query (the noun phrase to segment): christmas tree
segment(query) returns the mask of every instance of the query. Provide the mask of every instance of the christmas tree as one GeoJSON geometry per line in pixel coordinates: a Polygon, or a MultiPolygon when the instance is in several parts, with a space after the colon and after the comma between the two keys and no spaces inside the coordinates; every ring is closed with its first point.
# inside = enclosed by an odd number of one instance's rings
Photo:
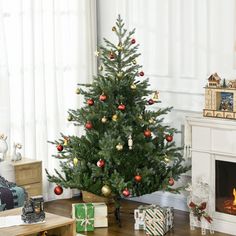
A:
{"type": "Polygon", "coordinates": [[[98,195],[113,197],[116,201],[121,197],[134,197],[160,190],[179,192],[182,187],[174,188],[173,184],[178,180],[181,174],[189,170],[189,166],[183,166],[182,147],[176,147],[174,136],[178,131],[174,128],[163,124],[164,115],[171,111],[171,107],[164,108],[150,109],[153,104],[159,103],[158,92],[148,90],[148,79],[143,78],[145,73],[141,70],[142,66],[138,65],[137,58],[141,55],[137,51],[139,46],[134,37],[135,29],[129,32],[124,28],[123,20],[118,16],[116,24],[112,29],[118,40],[115,44],[104,38],[104,46],[99,46],[96,54],[99,64],[99,72],[91,84],[78,84],[77,93],[83,95],[85,99],[85,106],[76,110],[69,110],[68,120],[79,126],[85,126],[85,135],[69,136],[62,134],[60,139],[51,143],[55,145],[58,152],[54,157],[60,159],[61,172],[55,169],[56,175],[50,175],[46,169],[49,181],[57,184],[56,194],[61,194],[62,187],[69,188],[75,188],[88,191],[98,195]]]}

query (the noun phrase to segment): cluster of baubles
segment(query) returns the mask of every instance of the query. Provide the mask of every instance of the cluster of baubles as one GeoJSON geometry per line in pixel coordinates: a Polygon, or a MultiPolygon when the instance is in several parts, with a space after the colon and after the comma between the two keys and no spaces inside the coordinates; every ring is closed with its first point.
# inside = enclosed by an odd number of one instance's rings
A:
{"type": "MultiPolygon", "coordinates": [[[[148,105],[153,105],[156,101],[157,103],[158,97],[158,92],[155,92],[152,99],[151,97],[147,102],[148,105]]],[[[103,102],[105,102],[108,98],[108,97],[104,92],[99,96],[99,100],[103,102]]],[[[125,111],[126,109],[126,105],[121,102],[117,107],[118,110],[121,111],[125,111]]],[[[89,130],[93,128],[93,125],[91,121],[87,121],[85,125],[85,128],[89,130]]],[[[89,98],[86,102],[88,106],[93,106],[94,104],[95,103],[93,99],[89,98]]],[[[104,116],[101,118],[101,122],[105,124],[108,120],[108,117],[104,116]]],[[[116,114],[115,113],[112,117],[112,121],[117,121],[118,119],[118,115],[116,114]]],[[[150,131],[146,130],[148,131],[144,131],[146,137],[150,137],[150,131]]],[[[149,121],[150,125],[151,124],[155,122],[155,119],[154,118],[150,118],[149,121]]],[[[72,115],[70,114],[68,117],[68,121],[72,121],[73,119],[72,115]]],[[[134,84],[132,84],[131,87],[132,89],[136,89],[136,85],[134,84]]],[[[142,118],[143,117],[139,118],[142,119],[142,118]]]]}
{"type": "MultiPolygon", "coordinates": [[[[109,197],[110,196],[112,192],[111,188],[107,185],[104,185],[101,190],[102,194],[106,197],[109,197]]],[[[57,185],[54,189],[54,193],[57,195],[61,195],[63,192],[63,188],[59,185],[57,185]]],[[[127,188],[125,188],[122,192],[123,196],[125,197],[129,197],[131,194],[129,189],[127,188]]],[[[138,174],[134,178],[136,182],[141,182],[142,178],[142,176],[138,174]]],[[[174,184],[175,183],[173,178],[171,177],[168,182],[170,186],[173,186],[174,184]]],[[[105,165],[103,160],[100,160],[101,165],[104,165],[98,167],[102,167],[105,165]]]]}

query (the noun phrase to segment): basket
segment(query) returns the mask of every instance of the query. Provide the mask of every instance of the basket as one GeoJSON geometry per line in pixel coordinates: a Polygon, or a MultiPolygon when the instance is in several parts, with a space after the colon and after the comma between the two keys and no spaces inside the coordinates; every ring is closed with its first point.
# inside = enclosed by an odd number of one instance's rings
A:
{"type": "Polygon", "coordinates": [[[96,195],[92,193],[86,191],[82,191],[82,199],[85,203],[89,203],[89,202],[93,203],[98,202],[103,202],[107,204],[112,202],[114,200],[111,198],[109,198],[96,195]]]}

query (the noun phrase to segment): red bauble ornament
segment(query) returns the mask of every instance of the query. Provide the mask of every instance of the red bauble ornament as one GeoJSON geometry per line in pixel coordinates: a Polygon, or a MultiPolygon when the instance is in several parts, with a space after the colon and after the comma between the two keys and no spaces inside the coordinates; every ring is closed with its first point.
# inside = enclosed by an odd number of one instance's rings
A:
{"type": "Polygon", "coordinates": [[[169,135],[166,135],[165,138],[167,142],[171,142],[173,140],[173,136],[169,135]]]}
{"type": "Polygon", "coordinates": [[[140,72],[139,73],[140,76],[144,76],[144,72],[142,71],[140,72]]]}
{"type": "Polygon", "coordinates": [[[115,57],[115,54],[112,52],[110,52],[109,57],[112,61],[115,57]]]}
{"type": "Polygon", "coordinates": [[[151,137],[151,131],[148,129],[147,128],[144,132],[144,136],[147,137],[151,137]]]}
{"type": "Polygon", "coordinates": [[[105,161],[101,159],[97,162],[97,166],[101,168],[105,166],[105,161]]]}
{"type": "Polygon", "coordinates": [[[87,129],[92,129],[93,127],[92,123],[90,121],[86,123],[85,126],[87,129]]]}
{"type": "Polygon", "coordinates": [[[57,145],[57,149],[60,153],[63,149],[63,146],[60,144],[57,145]]]}
{"type": "Polygon", "coordinates": [[[119,110],[125,110],[125,108],[126,108],[124,104],[120,104],[118,107],[119,110]]]}
{"type": "Polygon", "coordinates": [[[108,97],[104,94],[102,94],[101,96],[100,94],[99,100],[101,101],[105,101],[107,98],[108,97]]]}
{"type": "Polygon", "coordinates": [[[57,195],[61,195],[63,192],[63,188],[61,186],[57,185],[54,189],[54,193],[57,195]]]}
{"type": "Polygon", "coordinates": [[[134,178],[136,182],[141,182],[142,178],[142,176],[138,175],[137,174],[134,178]]]}
{"type": "Polygon", "coordinates": [[[136,42],[137,41],[133,38],[131,41],[131,44],[135,44],[136,42]]]}
{"type": "Polygon", "coordinates": [[[153,99],[149,99],[148,102],[149,105],[153,105],[155,103],[153,99]]]}
{"type": "Polygon", "coordinates": [[[94,105],[94,103],[93,99],[88,99],[87,102],[88,105],[90,106],[94,105]]]}
{"type": "Polygon", "coordinates": [[[173,177],[169,178],[168,182],[170,186],[173,186],[175,182],[173,178],[171,178],[173,177]]]}
{"type": "Polygon", "coordinates": [[[128,197],[130,194],[129,190],[126,188],[125,188],[122,193],[125,197],[128,197]]]}

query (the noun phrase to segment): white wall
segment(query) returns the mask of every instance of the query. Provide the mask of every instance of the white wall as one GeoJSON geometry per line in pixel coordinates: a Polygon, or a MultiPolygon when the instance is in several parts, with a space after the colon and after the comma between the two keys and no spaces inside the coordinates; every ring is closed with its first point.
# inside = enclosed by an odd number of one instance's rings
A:
{"type": "MultiPolygon", "coordinates": [[[[233,52],[234,37],[235,31],[235,2],[231,0],[226,4],[222,0],[212,1],[178,1],[140,0],[98,0],[98,42],[101,43],[104,37],[112,41],[115,39],[114,34],[111,30],[119,13],[122,17],[128,30],[136,29],[136,40],[140,45],[139,51],[142,54],[138,63],[144,66],[145,76],[149,77],[151,88],[160,91],[161,106],[165,107],[170,106],[175,107],[170,114],[166,116],[165,122],[182,131],[184,130],[185,116],[201,115],[204,107],[204,87],[207,81],[208,75],[216,71],[222,75],[231,78],[235,73],[235,52],[233,52]],[[219,20],[219,14],[222,16],[219,20]]],[[[138,198],[138,200],[151,203],[158,203],[171,205],[178,209],[187,210],[185,194],[178,195],[156,192],[156,193],[138,198]]],[[[178,145],[184,145],[184,139],[183,134],[174,137],[178,145]]],[[[182,179],[183,182],[190,179],[185,176],[182,179]]]]}

